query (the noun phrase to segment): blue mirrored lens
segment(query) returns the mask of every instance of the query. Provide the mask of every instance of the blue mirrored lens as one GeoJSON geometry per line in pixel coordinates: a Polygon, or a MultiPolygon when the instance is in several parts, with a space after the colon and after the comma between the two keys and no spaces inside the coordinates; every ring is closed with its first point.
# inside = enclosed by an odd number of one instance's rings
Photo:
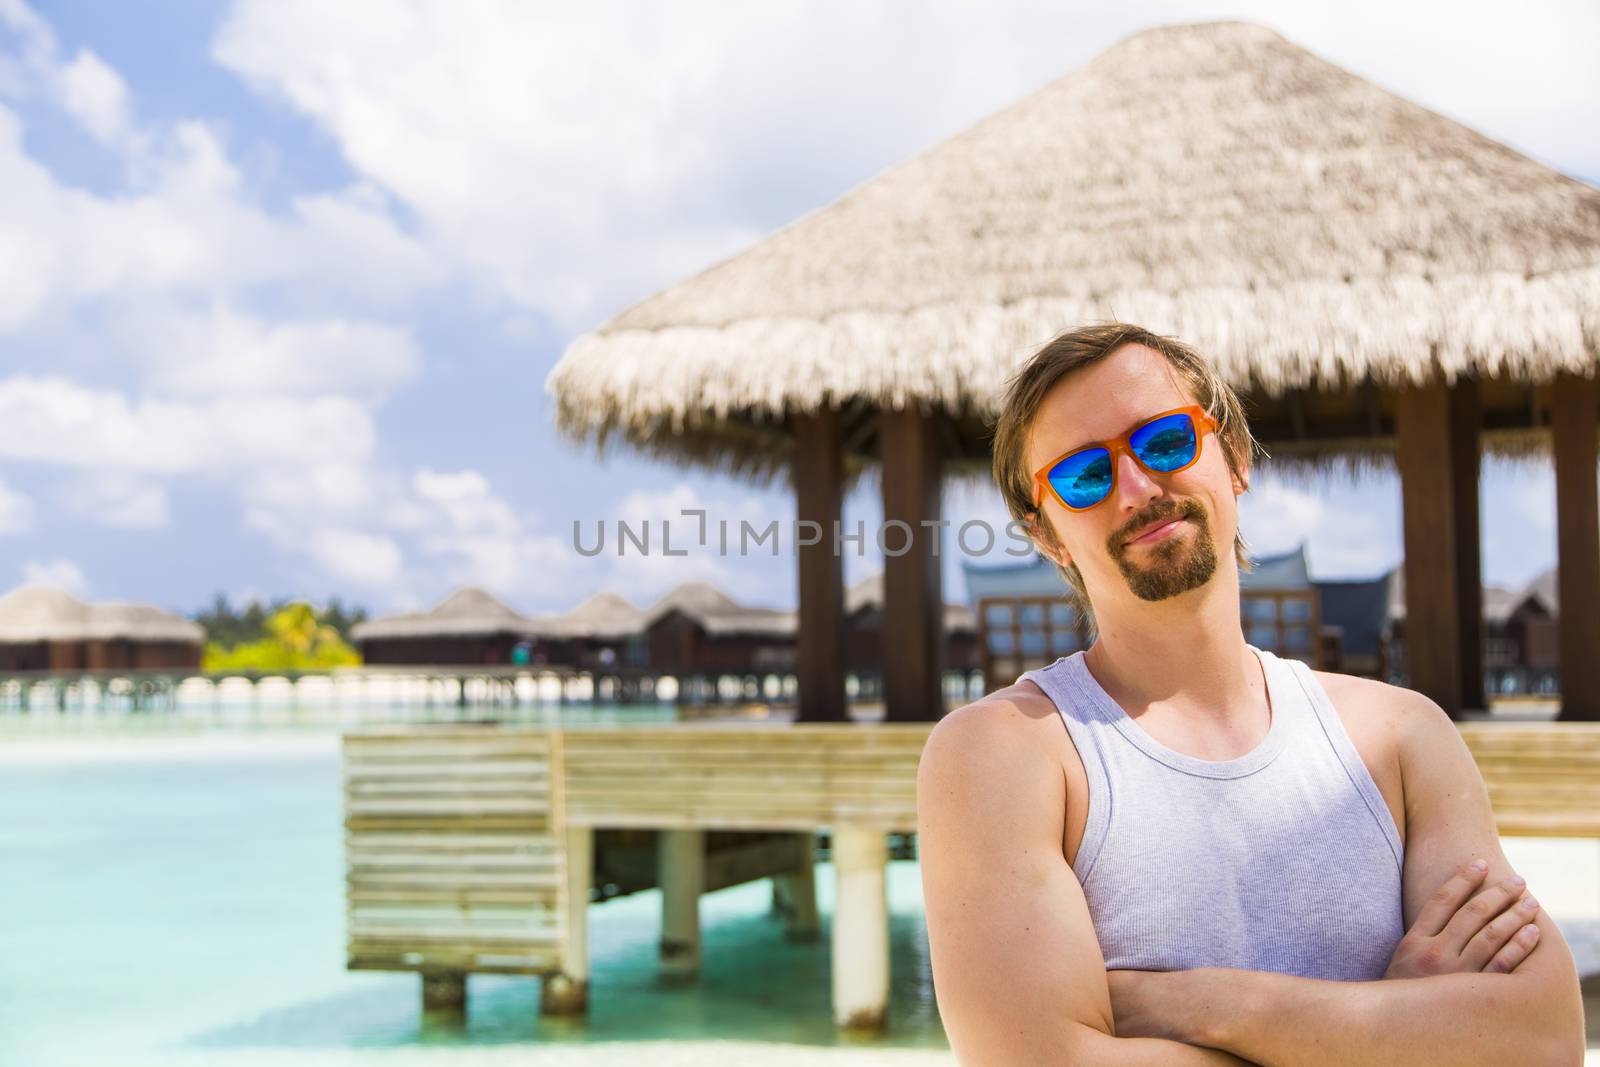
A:
{"type": "Polygon", "coordinates": [[[1179,413],[1154,420],[1136,430],[1129,439],[1131,449],[1145,465],[1156,471],[1165,472],[1174,470],[1185,465],[1195,458],[1197,439],[1192,418],[1187,414],[1179,413]]]}
{"type": "Polygon", "coordinates": [[[1066,456],[1051,469],[1047,477],[1053,488],[1068,505],[1075,508],[1085,508],[1105,498],[1111,486],[1112,468],[1109,452],[1103,448],[1091,448],[1066,456]]]}

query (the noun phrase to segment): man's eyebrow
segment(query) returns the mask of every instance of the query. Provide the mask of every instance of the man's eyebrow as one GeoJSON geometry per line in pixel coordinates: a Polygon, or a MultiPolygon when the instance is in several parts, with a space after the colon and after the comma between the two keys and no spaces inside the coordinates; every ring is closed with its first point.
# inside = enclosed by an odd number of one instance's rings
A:
{"type": "MultiPolygon", "coordinates": [[[[1087,448],[1098,447],[1103,445],[1105,441],[1113,439],[1118,435],[1113,435],[1113,438],[1105,438],[1090,440],[1071,448],[1053,454],[1051,462],[1087,448]]],[[[1145,415],[1132,423],[1123,431],[1124,435],[1152,420],[1157,415],[1145,415]]]]}

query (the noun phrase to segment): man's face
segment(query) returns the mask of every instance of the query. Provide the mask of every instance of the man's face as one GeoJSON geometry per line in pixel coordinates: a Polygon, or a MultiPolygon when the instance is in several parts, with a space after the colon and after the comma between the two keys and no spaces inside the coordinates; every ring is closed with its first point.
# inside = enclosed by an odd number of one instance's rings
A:
{"type": "MultiPolygon", "coordinates": [[[[1043,517],[1057,533],[1059,553],[1042,543],[1040,548],[1059,562],[1076,564],[1097,607],[1105,596],[1120,596],[1123,590],[1143,601],[1161,601],[1205,585],[1217,571],[1220,544],[1231,558],[1236,528],[1236,497],[1245,487],[1230,473],[1220,441],[1210,432],[1200,439],[1200,459],[1187,469],[1171,474],[1152,473],[1127,454],[1116,456],[1115,485],[1106,499],[1086,511],[1070,511],[1046,491],[1041,502],[1043,517]]],[[[1144,345],[1128,344],[1089,367],[1066,376],[1047,393],[1033,425],[1027,456],[1029,474],[1064,452],[1119,436],[1158,414],[1197,402],[1184,389],[1165,357],[1144,345]]]]}

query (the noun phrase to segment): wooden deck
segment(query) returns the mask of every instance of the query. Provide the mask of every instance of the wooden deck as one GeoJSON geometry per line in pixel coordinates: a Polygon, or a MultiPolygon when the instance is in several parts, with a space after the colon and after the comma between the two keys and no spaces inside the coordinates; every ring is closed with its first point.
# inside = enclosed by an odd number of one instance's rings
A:
{"type": "MultiPolygon", "coordinates": [[[[812,844],[818,830],[829,830],[838,885],[832,928],[834,1017],[842,1030],[881,1030],[888,994],[887,832],[915,833],[915,768],[932,724],[804,724],[752,721],[563,728],[493,725],[405,725],[364,730],[344,736],[349,968],[413,971],[422,974],[425,1007],[462,1008],[467,973],[543,974],[542,1010],[553,1014],[586,1012],[588,975],[587,922],[597,830],[648,829],[662,832],[659,875],[663,898],[662,973],[693,976],[699,964],[698,897],[713,889],[770,876],[787,901],[791,937],[816,935],[812,844]],[[770,831],[774,836],[734,850],[707,852],[705,833],[725,830],[770,831]]],[[[1600,836],[1600,724],[1472,722],[1460,727],[1488,785],[1503,835],[1600,836]]]]}

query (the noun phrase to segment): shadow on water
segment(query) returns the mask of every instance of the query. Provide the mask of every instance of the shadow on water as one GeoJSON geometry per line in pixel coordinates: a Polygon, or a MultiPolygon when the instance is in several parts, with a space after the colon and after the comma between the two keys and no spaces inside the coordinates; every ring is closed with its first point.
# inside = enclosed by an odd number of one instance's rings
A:
{"type": "Polygon", "coordinates": [[[702,966],[698,980],[683,982],[660,977],[655,953],[660,914],[660,892],[649,891],[591,906],[593,973],[587,1019],[539,1016],[540,978],[480,975],[469,978],[467,1016],[420,1012],[419,980],[414,975],[382,974],[354,976],[373,983],[371,988],[310,1000],[192,1035],[179,1048],[200,1049],[457,1046],[645,1040],[731,1040],[774,1041],[800,1045],[947,1049],[933,997],[915,863],[890,864],[891,976],[888,1034],[865,1039],[836,1033],[831,1016],[831,864],[819,864],[817,883],[823,926],[816,942],[790,943],[780,917],[769,913],[770,882],[752,883],[705,895],[702,904],[702,966]]]}

